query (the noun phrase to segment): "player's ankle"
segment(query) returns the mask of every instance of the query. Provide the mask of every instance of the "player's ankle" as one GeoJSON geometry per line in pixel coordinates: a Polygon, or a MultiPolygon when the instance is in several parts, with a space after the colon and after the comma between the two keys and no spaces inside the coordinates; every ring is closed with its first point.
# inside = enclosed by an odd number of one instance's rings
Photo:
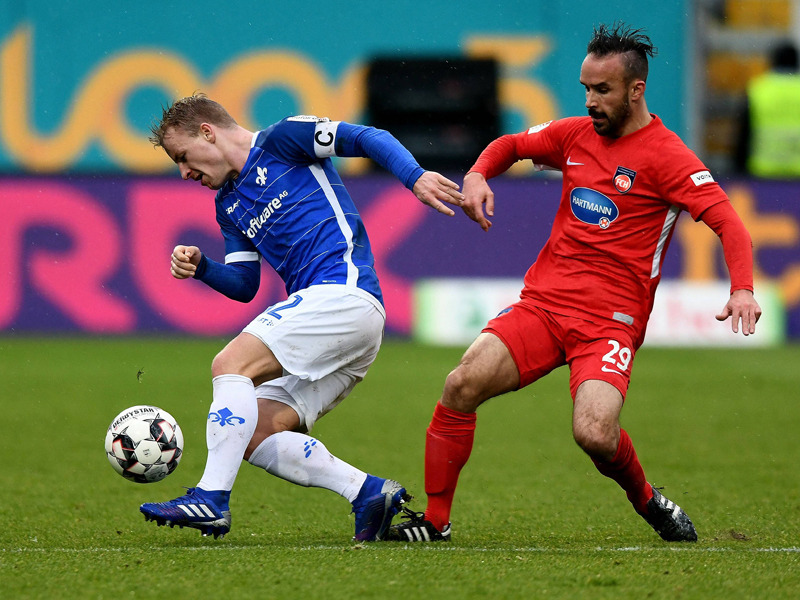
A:
{"type": "Polygon", "coordinates": [[[437,515],[426,511],[425,514],[425,520],[430,521],[433,526],[440,532],[443,531],[449,522],[449,518],[444,518],[444,519],[437,515]]]}

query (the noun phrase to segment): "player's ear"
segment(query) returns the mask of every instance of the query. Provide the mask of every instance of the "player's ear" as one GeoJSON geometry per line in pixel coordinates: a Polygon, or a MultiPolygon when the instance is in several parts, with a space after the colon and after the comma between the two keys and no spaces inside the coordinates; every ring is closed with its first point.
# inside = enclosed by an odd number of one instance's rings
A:
{"type": "Polygon", "coordinates": [[[215,143],[215,133],[213,127],[208,123],[202,123],[200,126],[200,136],[207,141],[211,143],[215,143]]]}
{"type": "Polygon", "coordinates": [[[631,87],[631,100],[641,100],[644,95],[646,84],[645,80],[637,79],[632,82],[631,87]]]}

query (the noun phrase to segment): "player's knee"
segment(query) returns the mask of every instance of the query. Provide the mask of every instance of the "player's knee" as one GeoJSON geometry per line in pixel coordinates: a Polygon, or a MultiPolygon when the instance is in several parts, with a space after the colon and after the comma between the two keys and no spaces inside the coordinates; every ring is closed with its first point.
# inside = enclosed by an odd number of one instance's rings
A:
{"type": "Polygon", "coordinates": [[[250,458],[253,453],[269,436],[262,433],[255,431],[251,439],[246,448],[243,458],[249,462],[250,458]]]}
{"type": "Polygon", "coordinates": [[[573,433],[574,438],[579,447],[588,455],[594,459],[606,461],[613,459],[618,441],[608,430],[596,423],[588,426],[573,426],[573,433]]]}
{"type": "Polygon", "coordinates": [[[240,366],[231,353],[227,352],[224,349],[217,354],[213,360],[211,365],[212,377],[217,377],[222,375],[237,374],[241,374],[240,366]]]}
{"type": "Polygon", "coordinates": [[[255,450],[266,440],[273,435],[290,430],[289,426],[281,421],[277,420],[271,421],[267,421],[260,419],[251,439],[246,448],[244,455],[244,459],[248,461],[255,450]]]}
{"type": "Polygon", "coordinates": [[[479,393],[479,388],[467,369],[460,365],[447,376],[442,397],[442,404],[447,407],[462,412],[474,412],[479,405],[482,399],[479,393]]]}

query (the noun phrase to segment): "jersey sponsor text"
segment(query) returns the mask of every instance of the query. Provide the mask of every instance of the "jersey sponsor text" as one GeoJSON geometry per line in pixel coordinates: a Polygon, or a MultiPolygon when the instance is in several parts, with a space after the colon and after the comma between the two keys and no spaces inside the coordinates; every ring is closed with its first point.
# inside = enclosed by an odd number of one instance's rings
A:
{"type": "Polygon", "coordinates": [[[279,196],[272,199],[265,207],[259,215],[249,221],[250,227],[246,230],[242,230],[245,235],[250,239],[254,238],[264,225],[276,211],[278,209],[282,206],[281,200],[289,194],[285,189],[279,196]]]}
{"type": "Polygon", "coordinates": [[[589,188],[578,187],[573,189],[570,198],[571,207],[574,216],[584,223],[598,225],[604,229],[608,228],[613,221],[619,216],[619,210],[612,200],[603,194],[589,188]]]}
{"type": "Polygon", "coordinates": [[[703,184],[708,183],[714,182],[713,177],[708,170],[696,172],[690,176],[695,186],[699,186],[703,184]]]}

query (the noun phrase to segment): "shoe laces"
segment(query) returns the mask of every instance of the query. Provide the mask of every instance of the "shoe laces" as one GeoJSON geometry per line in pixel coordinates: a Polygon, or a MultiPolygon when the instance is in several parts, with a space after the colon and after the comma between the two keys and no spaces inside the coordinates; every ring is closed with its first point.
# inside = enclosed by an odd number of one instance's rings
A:
{"type": "Polygon", "coordinates": [[[196,492],[196,488],[191,488],[183,486],[186,491],[184,495],[169,501],[161,503],[168,506],[176,506],[188,501],[189,502],[199,502],[203,500],[200,497],[196,492]]]}
{"type": "Polygon", "coordinates": [[[400,508],[402,515],[406,520],[405,522],[400,524],[401,525],[408,523],[419,523],[425,521],[425,512],[416,512],[402,505],[400,508]]]}

